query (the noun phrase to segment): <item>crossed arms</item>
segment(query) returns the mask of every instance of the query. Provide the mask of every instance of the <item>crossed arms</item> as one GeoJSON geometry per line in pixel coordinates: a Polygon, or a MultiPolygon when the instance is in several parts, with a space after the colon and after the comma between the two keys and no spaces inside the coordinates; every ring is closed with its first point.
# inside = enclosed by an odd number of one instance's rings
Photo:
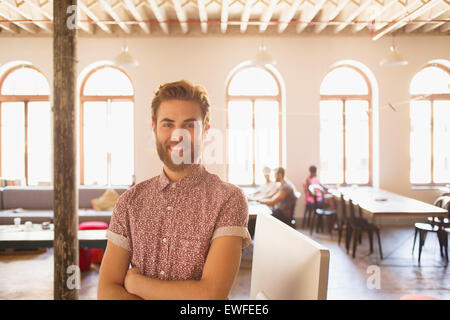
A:
{"type": "Polygon", "coordinates": [[[241,257],[242,243],[242,237],[234,236],[224,236],[213,239],[205,263],[201,280],[185,280],[177,281],[153,279],[140,274],[135,268],[129,269],[131,259],[130,252],[109,241],[101,264],[97,295],[98,299],[124,300],[153,299],[164,300],[181,299],[186,300],[195,299],[204,300],[209,299],[218,300],[227,298],[239,269],[241,257]]]}

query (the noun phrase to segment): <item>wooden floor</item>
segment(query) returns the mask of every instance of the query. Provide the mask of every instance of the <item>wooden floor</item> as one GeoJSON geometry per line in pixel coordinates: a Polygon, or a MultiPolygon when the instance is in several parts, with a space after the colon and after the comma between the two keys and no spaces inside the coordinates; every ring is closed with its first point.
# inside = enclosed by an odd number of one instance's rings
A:
{"type": "MultiPolygon", "coordinates": [[[[343,244],[338,247],[336,234],[331,238],[326,234],[313,235],[314,239],[330,249],[330,258],[328,299],[397,299],[408,293],[418,293],[444,299],[450,299],[450,273],[439,253],[439,247],[436,235],[430,233],[427,238],[420,265],[417,261],[417,246],[414,256],[411,252],[414,233],[412,227],[405,228],[399,227],[383,227],[381,236],[382,240],[384,259],[380,261],[376,244],[374,246],[375,251],[374,255],[369,255],[368,240],[364,237],[362,245],[358,246],[357,255],[355,259],[346,254],[343,244]],[[369,289],[367,281],[371,275],[372,266],[379,267],[381,280],[379,289],[369,289]]],[[[0,299],[53,299],[53,249],[37,253],[25,254],[13,253],[0,253],[0,299]]],[[[241,266],[239,273],[230,295],[230,299],[249,299],[250,292],[252,247],[244,250],[241,266]]],[[[91,270],[82,273],[80,299],[96,299],[96,291],[99,265],[92,265],[91,270]]]]}

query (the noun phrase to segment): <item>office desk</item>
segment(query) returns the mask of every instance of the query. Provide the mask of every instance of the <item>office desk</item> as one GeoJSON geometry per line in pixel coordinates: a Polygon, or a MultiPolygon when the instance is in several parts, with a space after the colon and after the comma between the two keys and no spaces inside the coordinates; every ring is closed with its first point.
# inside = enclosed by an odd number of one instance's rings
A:
{"type": "MultiPolygon", "coordinates": [[[[4,225],[0,227],[0,249],[13,248],[49,248],[53,247],[54,233],[52,224],[51,226],[52,230],[42,230],[39,225],[34,225],[30,231],[25,231],[23,224],[19,229],[12,225],[4,225]]],[[[98,248],[105,249],[107,244],[106,231],[108,230],[79,230],[78,232],[79,248],[98,248]]]]}
{"type": "Polygon", "coordinates": [[[342,187],[335,189],[329,189],[329,192],[333,194],[336,198],[340,198],[340,195],[343,194],[345,199],[351,199],[354,203],[359,205],[365,213],[374,217],[430,217],[430,216],[443,218],[448,216],[448,212],[446,210],[430,204],[417,200],[386,191],[378,188],[368,187],[359,187],[355,188],[351,187],[342,187]]]}

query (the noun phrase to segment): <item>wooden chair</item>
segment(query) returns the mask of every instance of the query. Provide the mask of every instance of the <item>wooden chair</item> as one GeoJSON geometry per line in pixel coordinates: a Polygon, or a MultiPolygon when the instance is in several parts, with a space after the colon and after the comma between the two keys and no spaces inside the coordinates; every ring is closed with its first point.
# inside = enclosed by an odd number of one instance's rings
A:
{"type": "Polygon", "coordinates": [[[302,226],[303,230],[306,227],[310,226],[310,222],[311,218],[314,208],[314,204],[309,203],[307,200],[307,196],[308,190],[306,186],[306,183],[303,183],[303,187],[305,196],[305,206],[303,219],[302,226]]]}
{"type": "Polygon", "coordinates": [[[338,245],[340,245],[342,237],[342,234],[344,230],[346,231],[345,246],[347,250],[347,252],[349,251],[350,237],[349,239],[351,224],[351,222],[347,214],[347,207],[345,199],[343,194],[341,194],[340,199],[341,216],[338,219],[338,245]]]}
{"type": "Polygon", "coordinates": [[[380,256],[381,260],[383,257],[382,250],[379,227],[374,224],[369,222],[363,218],[362,213],[362,208],[357,204],[355,205],[351,199],[349,201],[350,214],[349,221],[350,228],[347,231],[348,235],[347,236],[350,240],[353,233],[353,244],[352,257],[355,258],[356,251],[358,242],[361,243],[362,236],[363,232],[367,232],[368,234],[370,245],[370,253],[373,253],[373,233],[375,233],[377,237],[380,256]],[[356,217],[355,210],[355,206],[357,206],[359,215],[356,217]]]}
{"type": "Polygon", "coordinates": [[[312,234],[315,226],[316,228],[316,232],[319,232],[319,228],[323,233],[324,229],[324,216],[327,221],[328,229],[331,237],[334,225],[337,220],[337,215],[336,210],[327,210],[320,208],[320,207],[317,201],[317,197],[316,190],[320,190],[323,196],[324,190],[320,185],[314,184],[309,185],[309,191],[313,194],[314,200],[313,212],[312,213],[310,229],[310,234],[312,234]],[[317,226],[316,223],[316,218],[317,220],[317,226]]]}
{"type": "Polygon", "coordinates": [[[445,258],[447,263],[449,262],[448,255],[448,235],[444,228],[450,228],[450,196],[442,196],[437,198],[434,204],[440,206],[448,211],[448,217],[443,219],[435,217],[428,218],[428,223],[415,223],[415,232],[412,252],[413,254],[417,237],[417,234],[419,234],[419,252],[418,261],[420,264],[422,250],[428,233],[431,232],[436,233],[438,238],[440,249],[441,258],[445,258]]]}

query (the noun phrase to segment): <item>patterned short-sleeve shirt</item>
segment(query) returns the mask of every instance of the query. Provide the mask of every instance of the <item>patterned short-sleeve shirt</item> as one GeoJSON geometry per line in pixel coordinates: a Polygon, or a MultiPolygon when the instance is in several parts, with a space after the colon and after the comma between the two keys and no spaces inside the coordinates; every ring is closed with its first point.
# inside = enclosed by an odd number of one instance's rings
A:
{"type": "Polygon", "coordinates": [[[207,172],[203,165],[196,165],[192,172],[177,182],[171,182],[164,171],[159,175],[136,185],[121,195],[114,208],[107,234],[108,240],[121,247],[130,251],[132,266],[137,267],[143,275],[163,280],[201,280],[204,265],[212,240],[218,237],[230,235],[242,237],[243,248],[249,245],[251,240],[248,230],[248,207],[247,200],[241,189],[233,185],[222,181],[217,175],[207,172]]]}

